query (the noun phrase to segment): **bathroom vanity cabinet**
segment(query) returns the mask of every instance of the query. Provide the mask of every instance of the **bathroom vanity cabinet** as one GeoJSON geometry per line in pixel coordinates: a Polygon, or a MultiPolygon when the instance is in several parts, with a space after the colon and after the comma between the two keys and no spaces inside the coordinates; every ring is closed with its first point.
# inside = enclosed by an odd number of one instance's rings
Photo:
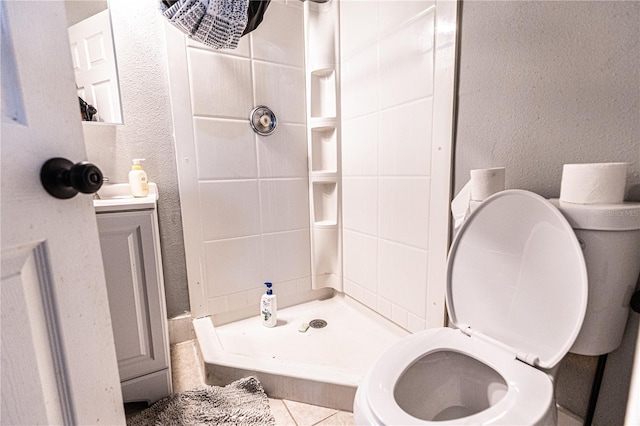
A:
{"type": "Polygon", "coordinates": [[[123,397],[125,402],[138,401],[154,402],[169,395],[171,391],[170,359],[163,277],[156,204],[156,188],[146,199],[133,199],[128,204],[125,198],[113,198],[114,202],[110,203],[110,197],[101,196],[102,200],[94,200],[107,286],[110,310],[123,397]]]}

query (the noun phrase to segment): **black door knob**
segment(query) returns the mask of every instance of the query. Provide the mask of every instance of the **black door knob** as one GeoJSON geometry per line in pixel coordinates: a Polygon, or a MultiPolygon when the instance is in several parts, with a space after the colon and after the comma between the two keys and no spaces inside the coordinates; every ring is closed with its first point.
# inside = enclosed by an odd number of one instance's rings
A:
{"type": "Polygon", "coordinates": [[[40,177],[42,184],[48,193],[56,198],[65,199],[72,198],[79,192],[90,194],[98,191],[102,185],[103,181],[103,175],[99,168],[93,164],[86,162],[81,162],[74,164],[69,160],[62,158],[52,158],[45,162],[41,169],[40,177]]]}

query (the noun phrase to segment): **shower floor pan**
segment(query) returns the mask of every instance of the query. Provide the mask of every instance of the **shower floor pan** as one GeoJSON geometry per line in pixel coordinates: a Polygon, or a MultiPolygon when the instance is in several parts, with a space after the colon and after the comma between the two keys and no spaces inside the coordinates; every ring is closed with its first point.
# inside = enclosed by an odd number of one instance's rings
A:
{"type": "Polygon", "coordinates": [[[381,353],[399,339],[410,333],[344,295],[336,294],[331,299],[313,301],[278,310],[278,325],[272,329],[263,326],[258,316],[214,327],[209,317],[194,320],[194,325],[204,364],[205,380],[210,385],[224,385],[251,374],[259,379],[269,397],[291,400],[343,410],[351,411],[356,389],[365,373],[381,353]],[[324,328],[310,328],[305,332],[298,331],[301,324],[310,322],[315,319],[322,319],[328,323],[324,328]]]}

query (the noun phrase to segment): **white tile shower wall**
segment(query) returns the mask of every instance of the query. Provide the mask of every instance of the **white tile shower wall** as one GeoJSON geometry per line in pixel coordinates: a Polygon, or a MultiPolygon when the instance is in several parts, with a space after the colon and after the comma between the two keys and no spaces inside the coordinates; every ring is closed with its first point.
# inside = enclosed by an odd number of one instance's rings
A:
{"type": "MultiPolygon", "coordinates": [[[[378,111],[378,98],[379,100],[378,88],[380,84],[379,77],[377,70],[378,64],[378,49],[376,45],[371,45],[346,60],[343,56],[341,64],[342,79],[341,94],[342,115],[343,119],[348,119],[372,113],[378,111]]],[[[364,29],[369,28],[365,25],[364,29]]]]}
{"type": "Polygon", "coordinates": [[[204,242],[205,250],[205,257],[204,262],[207,275],[207,297],[217,297],[230,295],[237,292],[246,291],[257,287],[261,282],[264,268],[262,236],[257,235],[246,237],[208,241],[204,242]]]}
{"type": "Polygon", "coordinates": [[[343,261],[346,293],[410,331],[425,329],[427,314],[427,282],[429,259],[429,224],[431,204],[431,174],[435,17],[434,1],[382,1],[340,2],[341,22],[350,24],[341,26],[342,105],[343,223],[343,261]]]}
{"type": "Polygon", "coordinates": [[[378,217],[378,179],[374,177],[345,177],[343,180],[343,222],[345,230],[350,230],[365,233],[371,235],[377,235],[378,217]]]}
{"type": "Polygon", "coordinates": [[[430,176],[431,152],[432,105],[432,98],[430,96],[413,102],[403,104],[379,112],[380,121],[378,129],[379,133],[379,174],[385,176],[430,176]]]}
{"type": "Polygon", "coordinates": [[[258,155],[260,175],[264,178],[293,178],[307,175],[307,156],[306,127],[301,124],[279,123],[276,132],[268,136],[258,136],[258,155]]]}
{"type": "Polygon", "coordinates": [[[260,27],[261,30],[254,33],[252,39],[252,50],[254,59],[261,60],[294,66],[300,69],[304,67],[304,35],[302,21],[302,9],[293,7],[284,7],[283,2],[278,2],[273,9],[270,5],[263,21],[260,27]],[[266,31],[262,27],[267,27],[266,31]]]}
{"type": "Polygon", "coordinates": [[[258,180],[201,181],[198,186],[198,191],[200,198],[200,207],[203,213],[202,227],[203,231],[202,237],[204,241],[211,241],[220,239],[241,237],[261,234],[260,190],[258,180]]]}
{"type": "Polygon", "coordinates": [[[194,117],[194,134],[197,156],[198,180],[238,179],[257,178],[258,174],[258,168],[256,160],[256,144],[254,134],[247,125],[246,120],[235,120],[194,117]]]}
{"type": "Polygon", "coordinates": [[[246,84],[251,82],[251,63],[249,59],[211,52],[194,46],[188,48],[188,57],[191,88],[192,110],[194,117],[205,116],[229,118],[244,118],[253,107],[252,84],[246,84]]]}
{"type": "Polygon", "coordinates": [[[378,191],[378,236],[383,239],[396,242],[423,250],[428,250],[429,203],[430,179],[426,177],[386,177],[379,180],[378,191]]]}
{"type": "MultiPolygon", "coordinates": [[[[182,46],[172,52],[173,47],[180,44],[172,39],[168,41],[171,61],[185,55],[188,71],[182,76],[177,64],[172,76],[172,85],[188,87],[189,98],[172,88],[174,117],[180,114],[175,109],[190,109],[182,120],[176,119],[176,139],[183,208],[191,211],[184,216],[197,220],[184,224],[185,244],[188,253],[199,257],[199,264],[192,262],[188,267],[194,316],[224,314],[258,304],[265,280],[273,281],[276,294],[292,296],[311,291],[309,208],[305,94],[303,10],[299,2],[271,1],[264,20],[257,30],[242,38],[236,50],[214,50],[182,36],[182,46]],[[277,114],[278,126],[272,136],[258,136],[250,128],[247,117],[255,105],[267,105],[277,114]]],[[[179,37],[173,33],[168,29],[168,37],[179,37]]]]}
{"type": "Polygon", "coordinates": [[[266,105],[273,109],[280,116],[280,120],[285,122],[305,124],[305,82],[303,69],[285,65],[262,62],[255,60],[254,67],[255,101],[257,105],[266,105]],[[282,94],[291,94],[291,96],[285,95],[282,94]]]}
{"type": "MultiPolygon", "coordinates": [[[[433,70],[433,57],[434,23],[435,13],[427,13],[416,19],[399,25],[399,31],[392,27],[385,33],[378,45],[380,59],[378,66],[380,85],[379,95],[381,108],[402,104],[408,101],[433,95],[433,75],[425,74],[426,70],[433,70]]],[[[401,5],[393,3],[393,8],[402,9],[401,5]]],[[[382,1],[380,7],[384,6],[389,2],[382,1]]],[[[382,10],[381,17],[385,17],[382,10]]],[[[408,2],[399,2],[404,5],[408,2]]]]}
{"type": "Polygon", "coordinates": [[[378,166],[378,137],[377,114],[373,113],[365,116],[348,120],[343,123],[342,132],[343,138],[349,140],[349,144],[342,145],[342,164],[343,176],[377,176],[378,166]]]}
{"type": "Polygon", "coordinates": [[[260,181],[260,188],[261,202],[260,209],[262,220],[262,232],[266,233],[305,229],[309,229],[308,188],[308,184],[306,179],[272,179],[260,181]]]}

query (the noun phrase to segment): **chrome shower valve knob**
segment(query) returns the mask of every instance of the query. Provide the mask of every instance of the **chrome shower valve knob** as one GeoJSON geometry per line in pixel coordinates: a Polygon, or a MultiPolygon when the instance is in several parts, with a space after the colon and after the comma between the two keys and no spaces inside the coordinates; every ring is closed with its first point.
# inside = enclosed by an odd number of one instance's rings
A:
{"type": "Polygon", "coordinates": [[[260,135],[265,136],[272,134],[275,130],[277,123],[277,119],[275,113],[267,107],[261,105],[254,108],[251,112],[249,116],[249,121],[251,126],[254,131],[260,135]]]}

